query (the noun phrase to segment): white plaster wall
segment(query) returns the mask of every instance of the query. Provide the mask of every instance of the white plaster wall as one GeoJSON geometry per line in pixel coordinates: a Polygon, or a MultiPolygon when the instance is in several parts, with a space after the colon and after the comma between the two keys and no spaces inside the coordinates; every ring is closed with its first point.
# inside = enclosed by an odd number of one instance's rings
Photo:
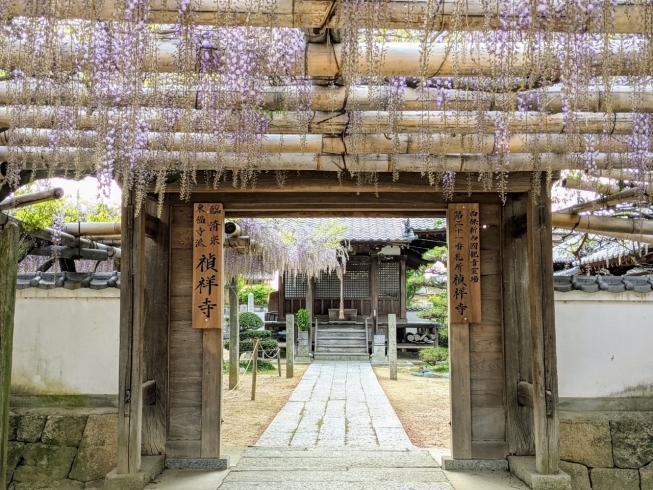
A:
{"type": "Polygon", "coordinates": [[[39,394],[118,394],[119,312],[119,289],[110,288],[98,291],[87,289],[69,290],[62,288],[47,290],[29,288],[17,291],[12,374],[12,389],[16,392],[39,394]]]}
{"type": "MultiPolygon", "coordinates": [[[[112,288],[99,291],[84,289],[72,291],[61,288],[46,290],[28,288],[17,292],[12,379],[12,386],[19,391],[35,393],[77,394],[116,394],[118,390],[119,307],[119,291],[112,288]]],[[[596,397],[621,396],[629,389],[644,386],[650,390],[653,385],[653,293],[639,294],[630,292],[619,294],[605,292],[589,293],[577,291],[568,293],[555,293],[559,383],[560,397],[596,397]]]]}
{"type": "Polygon", "coordinates": [[[555,310],[558,360],[559,397],[599,397],[639,395],[642,387],[653,387],[653,293],[641,294],[630,292],[616,294],[607,292],[587,293],[576,291],[567,293],[555,292],[555,310]],[[641,388],[634,393],[623,393],[638,387],[641,388]]]}

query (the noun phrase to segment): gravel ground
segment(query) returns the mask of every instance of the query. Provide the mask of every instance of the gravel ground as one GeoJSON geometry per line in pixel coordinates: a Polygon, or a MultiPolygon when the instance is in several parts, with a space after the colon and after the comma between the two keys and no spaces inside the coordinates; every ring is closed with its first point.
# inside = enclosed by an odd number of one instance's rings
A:
{"type": "Polygon", "coordinates": [[[450,402],[449,379],[426,378],[411,376],[408,368],[398,368],[398,381],[389,380],[389,367],[375,367],[374,370],[380,383],[391,403],[412,443],[419,447],[450,447],[450,402]]]}
{"type": "Polygon", "coordinates": [[[300,380],[307,367],[303,365],[295,365],[293,379],[285,379],[285,360],[282,359],[282,377],[278,377],[278,371],[267,371],[258,373],[257,382],[256,401],[251,401],[251,373],[242,376],[242,381],[236,390],[229,392],[228,385],[228,374],[225,375],[223,387],[223,447],[241,448],[253,445],[259,438],[280,410],[285,404],[300,380]]]}

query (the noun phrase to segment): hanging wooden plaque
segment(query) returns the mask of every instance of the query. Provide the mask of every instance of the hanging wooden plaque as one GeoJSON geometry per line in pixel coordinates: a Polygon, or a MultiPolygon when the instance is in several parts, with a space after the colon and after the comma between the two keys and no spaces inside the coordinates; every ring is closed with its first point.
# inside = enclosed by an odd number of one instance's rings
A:
{"type": "Polygon", "coordinates": [[[223,311],[223,260],[224,216],[222,204],[208,203],[194,204],[193,227],[193,257],[192,326],[199,329],[222,329],[223,311]]]}
{"type": "Polygon", "coordinates": [[[480,226],[479,204],[463,203],[465,204],[450,204],[447,211],[448,241],[448,280],[449,302],[449,315],[451,323],[481,323],[481,281],[480,266],[481,262],[480,239],[480,226]]]}

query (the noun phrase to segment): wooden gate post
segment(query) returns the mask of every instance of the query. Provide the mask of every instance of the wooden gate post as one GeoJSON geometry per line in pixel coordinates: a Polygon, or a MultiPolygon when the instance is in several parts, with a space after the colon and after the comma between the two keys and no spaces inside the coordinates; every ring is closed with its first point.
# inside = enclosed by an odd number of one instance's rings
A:
{"type": "Polygon", "coordinates": [[[231,390],[237,387],[239,375],[239,315],[238,282],[237,278],[233,278],[230,283],[229,288],[229,323],[230,327],[229,340],[229,360],[230,364],[229,377],[229,389],[231,390]]]}
{"type": "Polygon", "coordinates": [[[294,330],[294,314],[287,314],[286,317],[286,378],[293,378],[294,376],[295,339],[294,330]]]}
{"type": "Polygon", "coordinates": [[[557,368],[553,281],[551,213],[550,202],[544,177],[539,196],[534,197],[533,192],[529,193],[530,202],[527,207],[528,250],[529,254],[529,283],[532,353],[532,370],[534,433],[536,465],[537,472],[541,474],[557,474],[559,463],[559,429],[557,368]]]}
{"type": "Polygon", "coordinates": [[[15,303],[18,257],[19,229],[15,224],[7,224],[0,231],[0,459],[0,488],[6,488],[7,459],[8,450],[9,412],[14,322],[15,303]]]}
{"type": "Polygon", "coordinates": [[[144,337],[145,241],[145,214],[143,210],[136,218],[135,213],[134,191],[130,191],[129,203],[123,207],[121,238],[122,247],[121,270],[119,377],[118,445],[117,474],[133,474],[140,472],[141,464],[142,419],[143,407],[142,397],[144,337]]]}

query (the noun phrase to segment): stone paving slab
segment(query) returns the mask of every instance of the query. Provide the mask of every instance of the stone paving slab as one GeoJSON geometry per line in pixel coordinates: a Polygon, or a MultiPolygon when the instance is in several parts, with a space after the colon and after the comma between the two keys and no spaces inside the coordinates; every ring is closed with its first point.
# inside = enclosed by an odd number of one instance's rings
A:
{"type": "Polygon", "coordinates": [[[321,446],[338,447],[381,447],[385,446],[398,448],[413,447],[377,379],[369,363],[351,362],[314,362],[307,370],[286,404],[278,414],[256,444],[258,446],[283,446],[300,447],[321,446]],[[289,432],[293,435],[288,440],[289,432]]]}
{"type": "Polygon", "coordinates": [[[297,469],[298,467],[316,469],[347,468],[440,468],[439,464],[435,461],[427,450],[395,451],[353,451],[347,452],[323,449],[314,452],[302,454],[301,452],[293,453],[286,452],[264,455],[259,454],[254,455],[248,450],[238,465],[238,469],[297,469]]]}
{"type": "MultiPolygon", "coordinates": [[[[379,490],[379,482],[340,482],[320,481],[290,482],[233,482],[229,481],[228,476],[224,483],[220,486],[220,490],[246,490],[255,489],[278,490],[379,490]]],[[[455,490],[453,486],[447,482],[382,482],[383,490],[455,490]]]]}
{"type": "MultiPolygon", "coordinates": [[[[363,468],[355,468],[336,471],[315,470],[310,472],[311,481],[351,482],[375,482],[400,481],[406,478],[406,470],[394,468],[377,469],[363,468]]],[[[306,481],[307,470],[261,471],[252,472],[233,469],[229,476],[229,482],[297,482],[306,481]]],[[[417,469],[410,472],[410,481],[415,482],[446,482],[447,480],[443,472],[439,469],[417,469]]]]}

